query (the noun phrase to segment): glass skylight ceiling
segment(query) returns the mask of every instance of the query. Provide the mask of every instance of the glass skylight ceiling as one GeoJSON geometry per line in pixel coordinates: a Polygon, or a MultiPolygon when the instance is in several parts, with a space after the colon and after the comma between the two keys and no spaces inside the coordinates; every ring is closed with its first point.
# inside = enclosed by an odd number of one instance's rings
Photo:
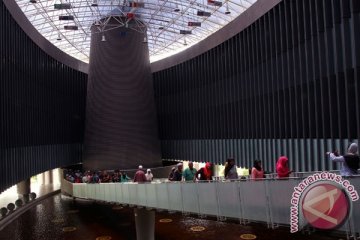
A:
{"type": "MultiPolygon", "coordinates": [[[[149,44],[150,61],[155,61],[177,53],[197,43],[221,28],[238,16],[253,4],[257,0],[226,0],[222,1],[218,0],[189,0],[185,1],[169,0],[147,0],[139,1],[117,0],[75,0],[71,1],[59,0],[15,0],[29,20],[42,35],[61,50],[78,59],[85,62],[89,62],[91,32],[90,28],[95,22],[101,34],[101,30],[106,25],[106,21],[110,16],[110,12],[123,16],[128,19],[146,26],[147,30],[147,39],[143,40],[149,44]],[[72,7],[68,9],[55,9],[54,5],[59,3],[63,7],[69,3],[72,7]],[[59,16],[73,16],[73,20],[59,20],[59,16]],[[63,26],[77,26],[77,30],[65,30],[63,26]],[[192,31],[185,34],[180,34],[180,30],[192,31]],[[202,26],[188,26],[193,24],[202,26]],[[198,16],[200,15],[210,15],[208,16],[198,16]]],[[[132,27],[125,22],[119,21],[119,27],[123,26],[132,27]]]]}

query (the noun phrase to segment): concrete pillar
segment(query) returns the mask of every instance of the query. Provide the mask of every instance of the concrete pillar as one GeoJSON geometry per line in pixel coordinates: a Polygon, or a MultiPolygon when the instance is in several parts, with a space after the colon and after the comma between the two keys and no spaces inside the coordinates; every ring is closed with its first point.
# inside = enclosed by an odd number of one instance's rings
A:
{"type": "Polygon", "coordinates": [[[18,183],[17,186],[17,192],[19,196],[19,197],[23,197],[21,196],[31,193],[31,190],[30,179],[31,178],[27,179],[18,183]]]}
{"type": "Polygon", "coordinates": [[[136,208],[134,209],[136,228],[136,232],[137,240],[154,240],[155,232],[155,211],[151,210],[152,211],[144,209],[146,208],[142,208],[140,209],[136,208]]]}
{"type": "Polygon", "coordinates": [[[48,170],[50,171],[46,171],[44,174],[45,178],[45,184],[52,184],[53,182],[53,175],[52,170],[48,170]]]}
{"type": "Polygon", "coordinates": [[[86,116],[83,165],[84,169],[133,169],[141,165],[152,167],[161,166],[160,142],[158,135],[155,101],[148,47],[144,40],[146,33],[145,28],[134,21],[114,16],[107,24],[104,31],[100,34],[98,26],[92,26],[89,70],[88,77],[86,111],[86,116]],[[118,22],[127,22],[128,27],[121,27],[118,22]],[[114,29],[114,25],[119,27],[114,29]]]}
{"type": "Polygon", "coordinates": [[[42,185],[46,184],[45,183],[45,173],[42,173],[38,175],[39,180],[39,184],[42,185]]]}

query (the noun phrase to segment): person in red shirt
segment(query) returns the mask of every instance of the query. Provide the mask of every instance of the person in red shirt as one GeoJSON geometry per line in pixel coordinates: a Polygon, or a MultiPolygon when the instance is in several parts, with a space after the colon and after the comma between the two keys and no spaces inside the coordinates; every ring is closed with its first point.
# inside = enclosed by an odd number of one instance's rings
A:
{"type": "Polygon", "coordinates": [[[136,182],[140,183],[148,181],[146,179],[145,173],[144,173],[142,165],[141,164],[138,168],[138,171],[135,173],[133,181],[136,182]]]}
{"type": "Polygon", "coordinates": [[[196,173],[194,179],[195,180],[197,179],[202,181],[207,180],[212,180],[213,173],[212,168],[212,164],[209,162],[208,161],[205,165],[205,167],[200,168],[196,173]]]}
{"type": "Polygon", "coordinates": [[[289,170],[288,163],[288,158],[285,156],[280,156],[278,160],[276,165],[276,169],[278,176],[278,178],[288,178],[289,176],[292,172],[293,171],[289,170]]]}

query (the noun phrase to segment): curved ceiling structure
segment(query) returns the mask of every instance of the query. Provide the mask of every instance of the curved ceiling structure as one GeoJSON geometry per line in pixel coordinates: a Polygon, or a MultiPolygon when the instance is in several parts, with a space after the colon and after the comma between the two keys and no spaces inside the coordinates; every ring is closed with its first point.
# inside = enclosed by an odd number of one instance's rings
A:
{"type": "Polygon", "coordinates": [[[57,47],[71,56],[85,62],[89,61],[91,27],[96,26],[99,34],[103,34],[105,26],[109,29],[107,24],[111,17],[122,16],[114,28],[123,26],[139,30],[147,31],[147,37],[143,41],[149,45],[150,61],[155,61],[177,53],[197,43],[221,28],[238,16],[253,4],[257,0],[190,0],[186,1],[168,0],[146,0],[140,1],[118,0],[75,0],[71,1],[59,0],[15,0],[25,15],[38,31],[48,40],[57,47]]]}

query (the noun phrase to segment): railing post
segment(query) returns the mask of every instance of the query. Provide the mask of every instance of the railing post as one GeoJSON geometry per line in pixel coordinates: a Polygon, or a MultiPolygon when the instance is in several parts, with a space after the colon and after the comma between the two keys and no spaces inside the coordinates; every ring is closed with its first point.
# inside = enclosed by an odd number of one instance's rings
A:
{"type": "Polygon", "coordinates": [[[267,213],[267,225],[269,229],[271,225],[272,230],[273,229],[275,228],[275,223],[273,221],[272,208],[271,202],[270,198],[269,185],[268,181],[273,181],[271,180],[264,180],[265,190],[266,197],[267,213]]]}
{"type": "Polygon", "coordinates": [[[173,213],[175,211],[170,210],[170,200],[169,187],[170,183],[165,183],[166,185],[167,198],[168,202],[167,200],[168,204],[168,211],[169,213],[173,213]]]}
{"type": "Polygon", "coordinates": [[[240,207],[241,216],[240,220],[240,224],[241,224],[245,225],[249,223],[250,222],[245,220],[247,219],[244,219],[244,209],[241,190],[241,182],[238,182],[238,191],[239,195],[240,207]]]}
{"type": "Polygon", "coordinates": [[[180,190],[182,205],[182,214],[185,215],[184,212],[184,204],[183,189],[183,184],[186,184],[184,182],[180,182],[181,186],[180,184],[180,190]]]}
{"type": "Polygon", "coordinates": [[[216,196],[217,200],[217,215],[218,213],[217,220],[220,221],[226,221],[226,217],[221,215],[220,201],[219,192],[219,181],[217,181],[212,183],[215,183],[216,196]]]}
{"type": "Polygon", "coordinates": [[[205,216],[205,215],[201,213],[200,202],[199,186],[199,182],[200,181],[196,182],[196,188],[197,192],[196,190],[197,195],[197,199],[198,211],[198,217],[200,218],[204,218],[205,216]]]}
{"type": "Polygon", "coordinates": [[[237,192],[238,202],[239,202],[238,206],[239,218],[239,223],[242,224],[243,215],[242,208],[242,204],[240,189],[239,181],[237,181],[235,185],[234,183],[234,189],[235,187],[234,191],[237,192]]]}
{"type": "Polygon", "coordinates": [[[157,211],[159,211],[158,200],[158,188],[157,190],[158,186],[157,188],[158,184],[162,184],[160,183],[154,183],[156,184],[155,187],[155,192],[156,206],[157,211]]]}
{"type": "Polygon", "coordinates": [[[135,221],[136,227],[136,239],[139,240],[154,240],[155,238],[155,211],[151,210],[151,211],[147,210],[144,208],[138,209],[140,208],[134,208],[135,221]]]}

